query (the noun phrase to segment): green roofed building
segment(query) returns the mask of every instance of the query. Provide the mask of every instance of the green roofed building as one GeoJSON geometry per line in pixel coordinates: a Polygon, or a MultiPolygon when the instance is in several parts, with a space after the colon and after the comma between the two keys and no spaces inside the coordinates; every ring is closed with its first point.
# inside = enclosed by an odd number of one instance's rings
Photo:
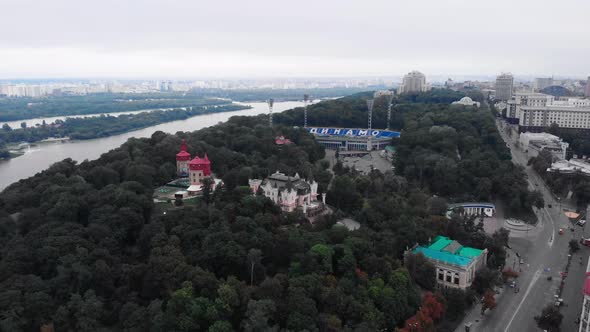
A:
{"type": "Polygon", "coordinates": [[[415,246],[412,250],[407,251],[415,254],[421,253],[431,262],[436,266],[436,276],[439,286],[459,288],[464,289],[470,286],[475,276],[475,272],[486,265],[487,257],[487,249],[479,249],[463,246],[458,242],[443,236],[438,236],[427,246],[415,246]]]}

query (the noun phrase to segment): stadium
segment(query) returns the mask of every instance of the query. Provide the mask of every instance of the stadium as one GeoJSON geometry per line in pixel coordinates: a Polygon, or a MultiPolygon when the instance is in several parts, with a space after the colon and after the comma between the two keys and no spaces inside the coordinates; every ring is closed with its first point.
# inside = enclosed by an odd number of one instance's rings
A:
{"type": "Polygon", "coordinates": [[[399,137],[400,133],[395,131],[374,129],[342,128],[320,127],[306,127],[305,129],[310,133],[314,135],[317,142],[323,145],[326,149],[342,151],[361,151],[384,150],[386,146],[390,145],[393,138],[399,137]]]}

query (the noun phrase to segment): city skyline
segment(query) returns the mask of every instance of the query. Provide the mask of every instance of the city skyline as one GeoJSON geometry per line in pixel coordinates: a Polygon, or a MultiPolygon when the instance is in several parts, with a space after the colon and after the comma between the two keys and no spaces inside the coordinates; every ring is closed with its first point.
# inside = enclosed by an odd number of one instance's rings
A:
{"type": "Polygon", "coordinates": [[[586,28],[584,13],[590,9],[590,3],[574,0],[566,0],[560,4],[565,8],[577,8],[560,14],[549,1],[526,0],[515,3],[505,0],[488,3],[477,3],[461,0],[441,2],[399,3],[376,1],[367,4],[326,1],[316,3],[309,1],[287,4],[259,0],[245,3],[224,1],[205,5],[181,0],[172,2],[146,1],[81,3],[68,0],[56,0],[39,3],[28,0],[20,1],[9,0],[3,2],[3,10],[0,14],[0,27],[11,32],[0,38],[3,46],[0,52],[0,78],[65,78],[82,77],[105,78],[171,78],[178,79],[246,77],[328,77],[401,76],[412,70],[419,70],[428,76],[467,75],[496,75],[502,72],[511,72],[516,76],[549,76],[586,77],[590,69],[584,61],[590,54],[590,47],[579,41],[584,40],[586,28]]]}

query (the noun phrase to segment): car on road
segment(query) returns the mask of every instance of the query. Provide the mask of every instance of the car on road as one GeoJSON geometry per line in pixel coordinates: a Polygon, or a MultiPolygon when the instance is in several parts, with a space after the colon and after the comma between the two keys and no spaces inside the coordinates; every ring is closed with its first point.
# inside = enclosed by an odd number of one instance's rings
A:
{"type": "Polygon", "coordinates": [[[564,232],[563,228],[560,228],[558,233],[560,234],[558,235],[563,235],[564,233],[564,232]]]}
{"type": "Polygon", "coordinates": [[[590,239],[582,238],[581,238],[580,242],[581,244],[586,246],[590,246],[590,239]]]}
{"type": "Polygon", "coordinates": [[[519,264],[524,264],[524,260],[521,258],[520,257],[519,264]]]}
{"type": "Polygon", "coordinates": [[[586,222],[586,220],[584,219],[582,219],[578,221],[577,224],[577,225],[582,226],[584,226],[586,222]]]}

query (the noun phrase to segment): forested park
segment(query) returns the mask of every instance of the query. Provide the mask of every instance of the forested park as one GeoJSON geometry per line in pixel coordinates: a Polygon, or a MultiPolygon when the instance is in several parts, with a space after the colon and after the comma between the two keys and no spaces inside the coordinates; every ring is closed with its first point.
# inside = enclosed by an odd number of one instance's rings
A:
{"type": "MultiPolygon", "coordinates": [[[[396,146],[395,171],[373,171],[365,176],[338,163],[331,170],[323,148],[301,126],[301,108],[275,115],[276,126],[269,130],[266,115],[232,117],[228,122],[193,132],[180,132],[173,135],[157,132],[149,138],[134,139],[90,162],[61,161],[33,177],[16,182],[0,193],[0,331],[38,331],[41,326],[51,326],[57,331],[221,331],[406,331],[451,331],[472,303],[490,296],[489,290],[501,282],[501,273],[506,260],[507,231],[486,234],[473,218],[454,215],[448,221],[444,215],[448,203],[464,200],[502,200],[513,213],[524,213],[543,199],[528,191],[523,170],[513,165],[507,149],[495,127],[490,109],[452,106],[448,103],[465,95],[449,90],[434,91],[399,98],[391,126],[402,131],[401,138],[392,142],[396,146]],[[477,274],[472,286],[466,291],[436,288],[435,267],[420,255],[409,255],[404,263],[404,251],[417,243],[424,244],[437,235],[445,235],[467,246],[489,249],[487,266],[477,274]],[[278,170],[287,174],[303,174],[316,180],[334,212],[310,224],[301,212],[283,213],[269,198],[251,193],[247,179],[264,177],[278,170]],[[168,209],[153,203],[154,188],[176,178],[175,154],[184,138],[192,155],[208,153],[213,173],[225,183],[193,204],[168,209]],[[345,216],[360,222],[361,228],[353,232],[335,223],[345,216]],[[278,134],[289,138],[295,144],[278,146],[273,141],[278,134]]],[[[310,124],[357,127],[366,125],[366,100],[372,93],[362,93],[309,106],[310,124]]],[[[384,101],[375,104],[375,127],[385,128],[384,101]]]]}

